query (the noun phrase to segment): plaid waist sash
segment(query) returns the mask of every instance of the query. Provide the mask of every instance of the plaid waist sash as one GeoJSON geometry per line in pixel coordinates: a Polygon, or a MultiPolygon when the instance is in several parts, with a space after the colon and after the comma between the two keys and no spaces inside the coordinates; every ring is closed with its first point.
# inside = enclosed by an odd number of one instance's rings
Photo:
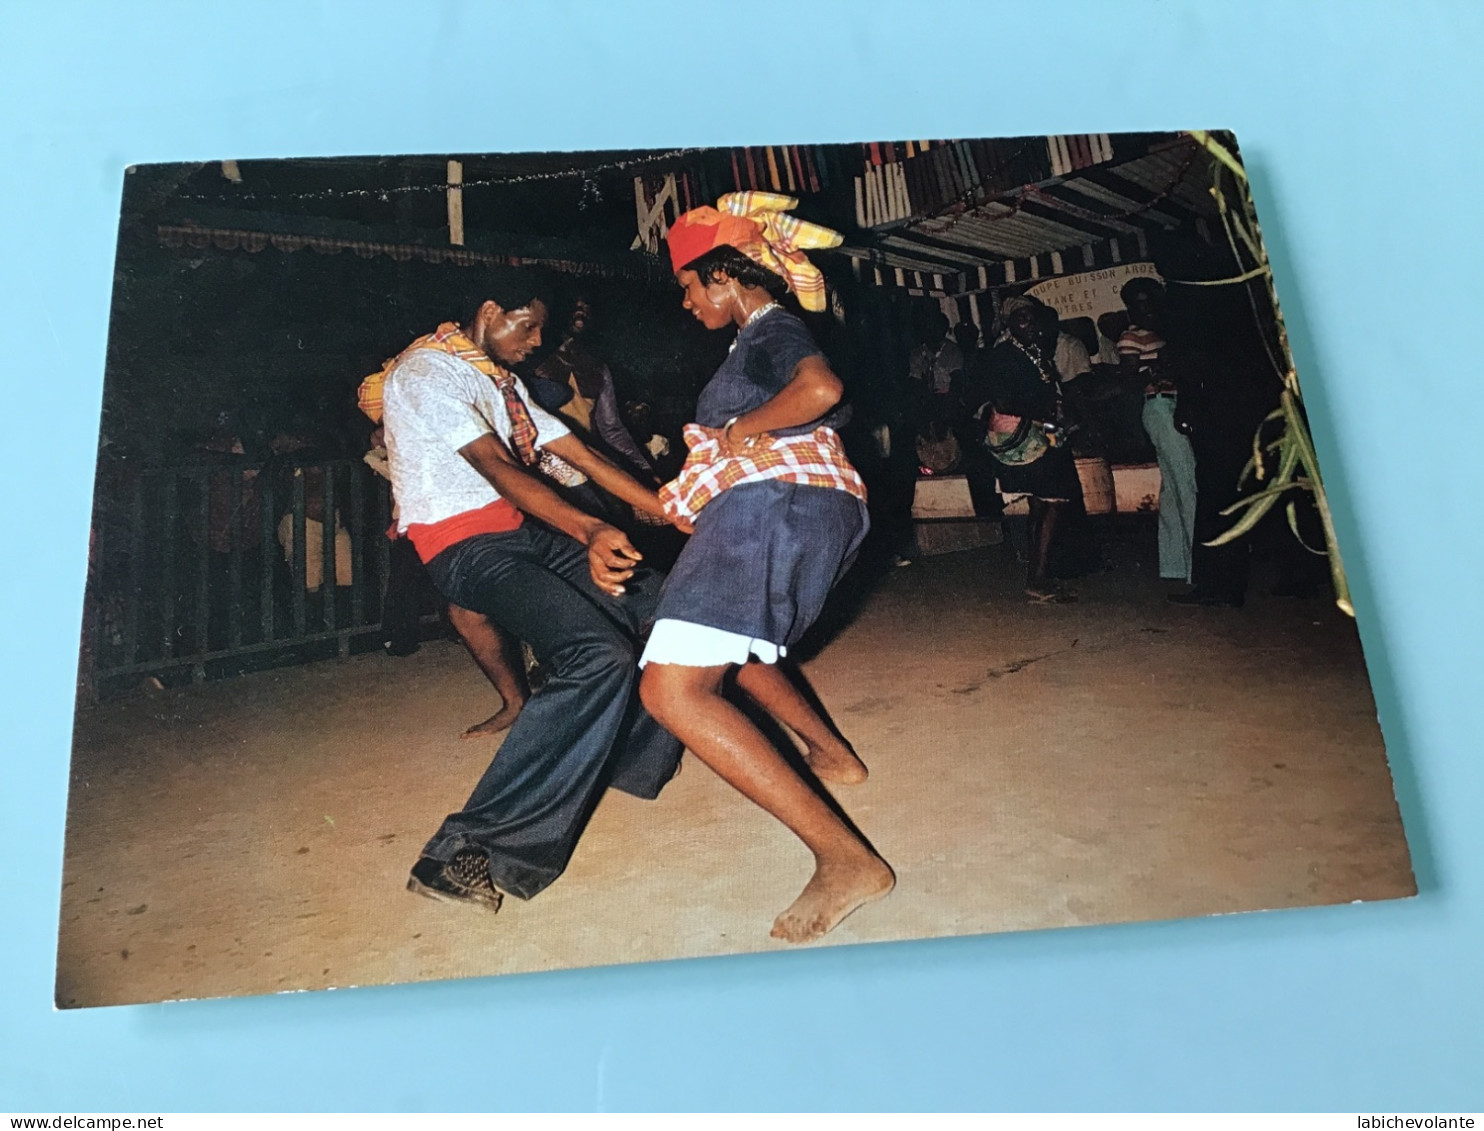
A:
{"type": "Polygon", "coordinates": [[[768,447],[726,458],[719,453],[722,430],[690,423],[682,431],[690,453],[677,478],[660,489],[659,498],[668,517],[693,520],[710,501],[734,486],[774,479],[806,485],[846,491],[863,502],[867,499],[865,484],[845,455],[843,445],[833,428],[819,427],[812,433],[777,438],[768,447]]]}

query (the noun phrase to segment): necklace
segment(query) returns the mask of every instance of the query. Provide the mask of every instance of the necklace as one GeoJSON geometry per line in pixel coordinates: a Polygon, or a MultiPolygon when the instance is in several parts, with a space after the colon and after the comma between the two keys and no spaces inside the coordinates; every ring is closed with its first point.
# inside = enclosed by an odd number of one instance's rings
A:
{"type": "Polygon", "coordinates": [[[1054,368],[1054,362],[1049,365],[1041,349],[1033,344],[1028,345],[1011,335],[1010,340],[1033,365],[1042,381],[1052,387],[1055,399],[1055,405],[1052,423],[1060,420],[1062,413],[1062,387],[1054,368]]]}
{"type": "Polygon", "coordinates": [[[1043,353],[1039,347],[1033,344],[1029,345],[1010,335],[1009,339],[1035,367],[1041,379],[1045,382],[1059,387],[1060,383],[1050,369],[1043,353]]]}
{"type": "Polygon", "coordinates": [[[750,314],[740,329],[745,329],[761,319],[764,316],[774,310],[782,308],[777,301],[770,301],[750,314]]]}

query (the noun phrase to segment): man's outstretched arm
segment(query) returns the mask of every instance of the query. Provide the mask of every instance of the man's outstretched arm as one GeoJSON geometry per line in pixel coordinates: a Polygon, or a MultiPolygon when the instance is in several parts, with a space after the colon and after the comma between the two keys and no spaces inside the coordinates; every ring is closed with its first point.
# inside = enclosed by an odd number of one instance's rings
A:
{"type": "Polygon", "coordinates": [[[545,448],[584,474],[601,488],[637,509],[668,521],[655,491],[637,481],[633,476],[599,453],[594,451],[574,435],[569,434],[546,443],[545,448]]]}

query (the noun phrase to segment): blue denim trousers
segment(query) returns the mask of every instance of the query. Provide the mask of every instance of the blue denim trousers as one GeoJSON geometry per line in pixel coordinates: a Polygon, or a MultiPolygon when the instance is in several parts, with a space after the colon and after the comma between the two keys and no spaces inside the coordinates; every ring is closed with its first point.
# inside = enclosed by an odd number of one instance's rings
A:
{"type": "Polygon", "coordinates": [[[1176,428],[1174,420],[1177,401],[1171,393],[1146,397],[1142,415],[1143,424],[1156,452],[1161,481],[1158,514],[1158,557],[1160,578],[1190,581],[1192,576],[1193,548],[1197,506],[1196,462],[1190,440],[1176,428]]]}
{"type": "Polygon", "coordinates": [[[466,847],[488,854],[491,877],[499,889],[524,899],[537,894],[561,874],[602,791],[609,786],[652,800],[677,770],[682,746],[648,715],[638,700],[637,641],[651,621],[663,575],[642,568],[626,584],[622,597],[609,597],[591,581],[586,549],[574,540],[529,519],[516,531],[470,537],[441,552],[427,566],[434,583],[450,601],[481,613],[528,645],[551,674],[546,684],[531,697],[462,809],[448,816],[423,853],[444,861],[466,847]]]}

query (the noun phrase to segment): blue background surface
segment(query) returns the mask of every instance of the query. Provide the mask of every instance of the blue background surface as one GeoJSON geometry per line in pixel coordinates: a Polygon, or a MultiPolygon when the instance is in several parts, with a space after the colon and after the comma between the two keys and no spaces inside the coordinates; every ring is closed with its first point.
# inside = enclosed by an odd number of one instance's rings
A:
{"type": "Polygon", "coordinates": [[[1438,1110],[1484,1108],[1484,788],[1478,439],[1484,407],[1480,337],[1484,100],[1475,57],[1484,45],[1484,6],[1468,3],[911,3],[703,5],[288,3],[0,4],[0,322],[5,350],[1,511],[6,522],[0,810],[0,1111],[784,1107],[1438,1110]],[[51,1002],[74,666],[122,167],[129,163],[198,159],[1003,135],[1178,128],[1234,128],[1248,162],[1331,489],[1422,895],[1413,901],[1132,926],[910,943],[378,989],[54,1014],[51,1002]]]}

